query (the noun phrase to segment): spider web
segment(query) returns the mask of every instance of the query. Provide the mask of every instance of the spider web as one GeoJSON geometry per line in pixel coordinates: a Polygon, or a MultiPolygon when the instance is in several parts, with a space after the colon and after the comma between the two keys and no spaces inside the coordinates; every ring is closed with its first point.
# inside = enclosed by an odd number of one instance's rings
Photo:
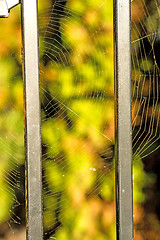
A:
{"type": "MultiPolygon", "coordinates": [[[[59,166],[70,174],[68,164],[70,158],[75,148],[77,154],[75,160],[81,153],[81,148],[84,143],[77,143],[77,139],[83,139],[82,128],[86,134],[88,129],[102,137],[102,155],[105,153],[106,161],[110,162],[113,152],[110,147],[112,139],[108,136],[109,130],[104,133],[104,129],[99,127],[96,121],[92,122],[91,116],[95,115],[98,119],[102,119],[104,125],[107,125],[107,120],[103,117],[108,114],[109,109],[112,105],[113,75],[111,75],[109,70],[110,66],[107,60],[107,54],[113,46],[107,45],[96,44],[103,35],[105,31],[109,36],[109,29],[105,29],[105,21],[95,27],[91,26],[86,20],[83,13],[88,9],[96,14],[102,12],[105,6],[110,6],[108,1],[100,1],[95,3],[74,1],[55,1],[49,13],[44,13],[45,24],[48,17],[47,26],[41,29],[44,49],[42,55],[42,59],[43,63],[41,75],[42,83],[42,93],[44,116],[44,121],[46,125],[46,118],[60,119],[65,121],[69,130],[61,132],[59,143],[54,150],[48,150],[50,146],[45,146],[48,152],[53,154],[51,158],[46,154],[43,160],[44,162],[53,158],[56,165],[62,162],[59,166]],[[66,143],[62,141],[70,131],[75,133],[76,141],[76,145],[72,144],[75,139],[70,139],[71,149],[66,143]],[[48,81],[54,81],[54,83],[48,83],[45,78],[44,67],[50,67],[50,78],[48,75],[48,81]],[[83,49],[87,32],[90,37],[88,41],[87,48],[83,49]],[[70,151],[66,159],[63,154],[65,149],[65,145],[70,151]],[[97,64],[97,52],[103,62],[103,64],[97,64]],[[81,123],[79,130],[75,132],[77,121],[81,123]],[[93,71],[87,72],[89,63],[93,71]],[[86,120],[87,111],[91,117],[86,120]],[[82,4],[82,12],[79,10],[82,4]],[[99,79],[101,79],[101,85],[99,85],[99,79]],[[83,111],[80,111],[82,103],[83,111]],[[107,145],[103,145],[103,140],[107,145]],[[112,87],[111,93],[109,87],[112,87]]],[[[159,148],[159,86],[158,82],[159,78],[159,59],[157,50],[159,42],[158,25],[159,27],[159,3],[156,1],[138,1],[134,0],[132,4],[132,74],[132,87],[133,141],[133,160],[145,158],[150,154],[159,148]]],[[[59,239],[58,230],[63,223],[63,218],[59,212],[61,222],[57,216],[54,227],[45,234],[52,234],[52,231],[59,239]]],[[[94,155],[94,161],[98,166],[90,169],[97,169],[103,159],[99,159],[99,154],[101,157],[101,150],[98,149],[98,155],[94,155]]],[[[101,177],[100,186],[109,173],[101,172],[101,177]]],[[[62,196],[64,202],[59,209],[60,212],[65,204],[64,195],[65,187],[62,196]]],[[[99,192],[99,188],[97,187],[94,198],[98,196],[99,192]]],[[[48,186],[46,169],[45,182],[48,186]]],[[[77,175],[71,180],[75,181],[77,175]]],[[[87,133],[84,138],[88,138],[87,133]]],[[[100,141],[96,139],[96,144],[100,141]]],[[[57,126],[58,131],[61,128],[57,126]]],[[[49,193],[50,196],[55,194],[49,193]]],[[[62,177],[66,176],[62,173],[62,177]]],[[[56,191],[55,184],[54,191],[56,191]]]]}
{"type": "MultiPolygon", "coordinates": [[[[103,209],[107,214],[108,208],[107,201],[113,203],[113,184],[114,180],[112,171],[114,122],[113,70],[112,33],[112,14],[108,15],[107,5],[112,5],[112,1],[52,1],[50,10],[41,11],[39,20],[40,26],[41,85],[42,119],[43,169],[44,213],[44,239],[96,239],[98,236],[105,240],[106,234],[111,239],[114,234],[113,228],[105,231],[105,219],[103,216],[103,209]],[[98,219],[104,223],[99,227],[98,219]],[[92,209],[96,207],[100,209],[96,212],[92,209]],[[111,58],[105,58],[109,54],[111,58]]],[[[112,205],[112,211],[111,222],[114,221],[114,205],[112,205]]]]}
{"type": "MultiPolygon", "coordinates": [[[[40,31],[40,64],[41,86],[42,130],[44,220],[44,239],[107,239],[114,239],[115,235],[113,194],[114,190],[114,171],[113,161],[114,139],[114,108],[113,82],[112,9],[112,1],[92,0],[45,1],[45,3],[41,0],[39,13],[40,31]]],[[[145,158],[159,147],[159,46],[160,42],[159,31],[159,1],[132,0],[132,87],[133,141],[133,159],[140,159],[145,158]]],[[[18,55],[13,33],[10,32],[10,45],[13,44],[10,55],[7,59],[1,47],[0,56],[6,60],[0,62],[1,75],[0,90],[2,100],[0,106],[0,149],[1,161],[0,166],[1,174],[0,181],[1,204],[6,221],[12,232],[12,239],[18,239],[15,226],[22,226],[24,222],[24,165],[23,116],[22,93],[21,60],[18,55]],[[2,74],[4,68],[8,68],[9,75],[2,74]]],[[[19,39],[20,23],[11,18],[11,24],[16,24],[17,34],[19,39]]],[[[3,222],[1,226],[1,238],[4,234],[6,227],[3,222]]],[[[6,45],[3,37],[0,41],[2,47],[6,45]]],[[[12,9],[11,17],[17,12],[12,9]]],[[[3,23],[10,21],[5,19],[3,23]]]]}
{"type": "Polygon", "coordinates": [[[132,36],[131,34],[132,42],[132,97],[133,105],[132,109],[133,115],[133,148],[135,157],[145,158],[154,151],[159,148],[159,63],[159,18],[159,1],[136,1],[136,0],[132,2],[132,10],[134,14],[132,16],[132,36]]]}
{"type": "Polygon", "coordinates": [[[1,24],[0,25],[1,30],[0,45],[0,94],[1,98],[0,105],[0,159],[1,157],[0,166],[0,204],[1,208],[0,213],[0,239],[19,239],[25,236],[24,217],[25,219],[24,210],[24,143],[23,104],[23,87],[20,52],[16,49],[20,49],[20,32],[21,28],[20,21],[20,16],[16,8],[10,15],[9,19],[0,19],[1,24]],[[10,35],[9,39],[6,38],[10,35]]]}
{"type": "MultiPolygon", "coordinates": [[[[159,14],[160,2],[156,0],[149,1],[147,0],[133,0],[131,6],[132,11],[131,34],[131,38],[132,46],[131,44],[132,56],[132,113],[133,117],[132,121],[133,127],[133,160],[143,160],[144,164],[141,170],[143,173],[143,169],[149,158],[149,162],[158,160],[157,157],[150,157],[151,154],[158,150],[160,145],[159,124],[159,68],[160,64],[159,51],[160,47],[159,34],[159,24],[160,16],[159,14]]],[[[152,209],[149,213],[147,209],[150,202],[155,208],[155,201],[158,201],[158,197],[154,196],[150,197],[149,193],[145,190],[153,187],[148,183],[141,191],[145,196],[145,204],[140,204],[142,208],[145,208],[144,216],[139,219],[138,224],[135,218],[135,227],[136,235],[140,234],[143,239],[159,239],[159,231],[156,230],[156,226],[159,226],[159,221],[160,220],[155,220],[156,224],[150,219],[150,215],[153,214],[154,218],[157,219],[158,216],[157,211],[152,209]],[[142,232],[140,229],[142,226],[142,232]]],[[[148,174],[145,182],[149,179],[150,175],[148,174]]],[[[143,179],[142,175],[138,176],[143,179]]],[[[134,210],[136,213],[136,206],[134,210]]],[[[138,179],[136,179],[137,183],[138,179]]],[[[158,179],[157,184],[158,186],[158,179]]]]}

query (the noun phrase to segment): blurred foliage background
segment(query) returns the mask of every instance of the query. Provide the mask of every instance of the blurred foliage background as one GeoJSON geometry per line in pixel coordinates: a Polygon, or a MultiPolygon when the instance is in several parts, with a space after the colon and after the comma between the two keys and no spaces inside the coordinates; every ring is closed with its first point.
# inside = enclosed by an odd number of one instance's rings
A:
{"type": "MultiPolygon", "coordinates": [[[[72,240],[91,240],[116,239],[116,234],[114,190],[114,85],[113,54],[113,0],[81,0],[47,1],[39,0],[40,73],[41,89],[42,139],[43,187],[44,239],[72,240]]],[[[24,133],[23,93],[22,64],[23,56],[21,48],[21,29],[20,6],[12,10],[8,19],[0,19],[0,145],[0,207],[0,239],[25,239],[25,193],[24,189],[25,173],[24,133]]],[[[133,149],[134,155],[133,171],[134,175],[134,231],[136,240],[160,239],[160,224],[159,191],[160,185],[159,176],[159,150],[145,158],[136,151],[137,147],[133,149]]],[[[132,5],[132,41],[157,31],[157,22],[154,26],[144,24],[148,16],[154,19],[157,12],[158,7],[154,7],[156,1],[147,1],[133,0],[132,5]],[[149,4],[150,11],[145,15],[147,5],[149,4]]],[[[148,50],[147,40],[138,45],[132,44],[132,49],[136,49],[131,57],[142,64],[133,65],[132,80],[134,89],[136,76],[145,75],[145,84],[148,84],[148,75],[149,60],[153,66],[156,60],[148,50]],[[140,54],[141,49],[145,49],[146,56],[140,54]],[[143,60],[148,61],[145,66],[143,60]]],[[[140,121],[136,121],[133,138],[138,131],[139,127],[144,128],[140,121]]],[[[154,150],[160,142],[156,142],[150,151],[154,150]]],[[[143,111],[139,111],[137,115],[141,118],[143,111]]],[[[133,98],[133,102],[138,101],[142,105],[138,98],[133,98]]],[[[145,90],[145,97],[150,96],[145,90]]],[[[136,109],[133,113],[133,119],[136,114],[136,109]]],[[[154,43],[150,49],[154,50],[154,43]]]]}

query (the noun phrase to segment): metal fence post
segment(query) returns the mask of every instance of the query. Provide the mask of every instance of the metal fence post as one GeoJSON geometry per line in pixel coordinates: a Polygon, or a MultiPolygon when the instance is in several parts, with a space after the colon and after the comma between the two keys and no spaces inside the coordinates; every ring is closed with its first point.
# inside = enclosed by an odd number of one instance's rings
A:
{"type": "Polygon", "coordinates": [[[42,180],[41,157],[41,133],[40,129],[41,125],[40,110],[40,97],[39,66],[38,33],[38,6],[37,0],[22,0],[22,29],[23,37],[24,71],[23,70],[24,78],[24,89],[25,111],[25,136],[26,158],[26,186],[27,194],[26,192],[27,212],[27,240],[43,240],[43,232],[42,209],[42,180]]]}
{"type": "Polygon", "coordinates": [[[132,131],[131,108],[131,45],[130,32],[131,28],[130,11],[130,1],[122,0],[114,0],[114,40],[115,70],[115,123],[116,131],[115,129],[116,147],[115,155],[116,161],[116,194],[117,228],[117,239],[122,240],[133,240],[133,214],[132,181],[132,131]]]}

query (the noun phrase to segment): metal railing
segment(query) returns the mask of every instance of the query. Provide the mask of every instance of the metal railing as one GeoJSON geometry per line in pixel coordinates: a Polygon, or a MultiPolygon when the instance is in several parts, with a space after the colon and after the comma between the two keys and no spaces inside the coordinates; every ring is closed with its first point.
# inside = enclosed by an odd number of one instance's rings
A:
{"type": "MultiPolygon", "coordinates": [[[[133,219],[132,174],[132,133],[131,110],[131,49],[130,30],[131,26],[130,19],[130,1],[122,0],[114,0],[114,4],[113,8],[114,14],[114,43],[115,65],[115,121],[116,131],[115,135],[116,143],[115,153],[116,159],[116,196],[117,226],[117,239],[122,240],[133,240],[133,219]]],[[[40,104],[39,69],[38,30],[38,8],[37,0],[21,0],[22,18],[23,54],[24,97],[25,103],[25,138],[26,160],[26,187],[27,235],[27,240],[39,240],[43,239],[42,189],[41,145],[41,130],[40,104]]],[[[19,0],[0,0],[0,17],[8,17],[10,9],[20,3],[19,0]]]]}
{"type": "Polygon", "coordinates": [[[23,55],[24,53],[23,60],[24,89],[25,109],[25,138],[26,160],[26,177],[27,195],[26,199],[27,215],[27,234],[28,240],[32,240],[35,239],[39,240],[43,239],[43,232],[42,209],[42,178],[41,155],[41,128],[40,105],[40,90],[39,69],[38,26],[38,14],[37,1],[29,0],[23,0],[21,10],[22,8],[22,17],[23,55]]]}
{"type": "Polygon", "coordinates": [[[131,29],[131,24],[130,15],[131,10],[130,1],[122,0],[114,0],[114,37],[115,73],[115,127],[116,131],[115,134],[116,150],[115,154],[116,160],[116,196],[117,226],[117,239],[124,240],[129,240],[133,239],[133,218],[132,175],[132,128],[131,105],[131,39],[130,35],[131,29]]]}

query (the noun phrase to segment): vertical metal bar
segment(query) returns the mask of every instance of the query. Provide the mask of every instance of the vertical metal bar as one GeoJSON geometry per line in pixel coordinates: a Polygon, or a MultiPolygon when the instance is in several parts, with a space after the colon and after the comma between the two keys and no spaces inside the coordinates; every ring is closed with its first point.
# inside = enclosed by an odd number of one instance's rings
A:
{"type": "Polygon", "coordinates": [[[115,134],[116,142],[116,151],[115,155],[116,159],[116,198],[117,220],[117,239],[122,240],[129,240],[133,239],[133,214],[132,179],[132,130],[131,107],[131,45],[130,32],[131,28],[130,11],[130,0],[114,0],[114,37],[115,59],[115,97],[116,95],[115,104],[115,118],[116,130],[115,134]]]}
{"type": "Polygon", "coordinates": [[[42,182],[41,159],[41,133],[40,129],[41,125],[40,112],[40,98],[39,67],[38,34],[38,6],[37,0],[22,0],[22,22],[24,63],[24,88],[25,110],[25,136],[26,158],[26,187],[27,191],[26,195],[27,219],[27,240],[43,240],[42,202],[42,182]]]}

